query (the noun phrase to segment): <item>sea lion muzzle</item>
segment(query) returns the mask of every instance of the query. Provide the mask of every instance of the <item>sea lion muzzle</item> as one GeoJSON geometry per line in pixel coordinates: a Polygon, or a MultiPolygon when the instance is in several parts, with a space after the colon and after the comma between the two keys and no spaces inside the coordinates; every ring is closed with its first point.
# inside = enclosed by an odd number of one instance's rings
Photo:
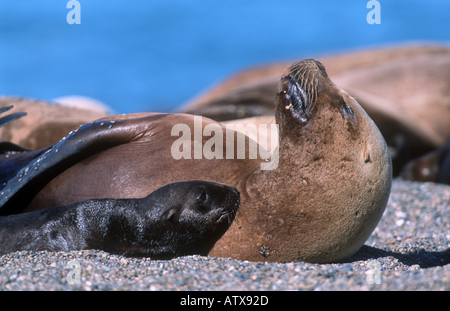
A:
{"type": "Polygon", "coordinates": [[[289,118],[293,117],[299,124],[306,124],[312,117],[316,107],[319,102],[325,102],[329,103],[331,107],[337,108],[344,119],[348,121],[353,127],[357,127],[354,112],[347,102],[355,99],[350,98],[347,93],[338,88],[329,78],[324,67],[319,61],[311,59],[306,59],[293,64],[285,72],[280,81],[277,91],[277,109],[283,112],[284,116],[289,118]]]}

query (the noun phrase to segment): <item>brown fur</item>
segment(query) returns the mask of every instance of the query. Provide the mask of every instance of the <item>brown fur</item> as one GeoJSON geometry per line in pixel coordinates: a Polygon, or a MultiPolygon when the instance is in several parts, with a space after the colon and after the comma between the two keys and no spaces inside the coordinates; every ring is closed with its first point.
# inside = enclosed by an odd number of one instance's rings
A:
{"type": "MultiPolygon", "coordinates": [[[[282,80],[276,96],[276,121],[280,126],[280,152],[278,169],[263,171],[259,168],[262,160],[238,159],[207,159],[174,160],[171,154],[171,146],[178,136],[171,136],[171,129],[176,124],[182,123],[190,126],[192,136],[194,115],[143,114],[120,116],[105,119],[123,143],[94,155],[69,168],[53,180],[36,196],[29,209],[69,204],[91,198],[113,197],[118,198],[144,197],[162,185],[175,181],[198,179],[216,181],[235,186],[241,194],[241,207],[232,226],[216,244],[209,255],[256,261],[276,261],[281,262],[302,260],[314,262],[330,262],[342,260],[354,253],[364,242],[376,226],[386,206],[391,184],[391,171],[390,160],[386,145],[379,131],[355,100],[334,85],[318,62],[308,60],[294,65],[286,74],[297,74],[304,67],[309,67],[309,73],[302,79],[316,85],[309,88],[310,92],[317,91],[307,108],[308,122],[302,123],[293,117],[283,91],[287,80],[282,80]],[[118,120],[114,124],[108,120],[118,120]]],[[[212,120],[203,118],[203,128],[209,124],[220,124],[212,120]]],[[[211,137],[202,137],[203,143],[211,137]]]]}
{"type": "Polygon", "coordinates": [[[35,150],[57,143],[61,138],[80,125],[105,116],[104,113],[88,110],[64,106],[43,101],[16,97],[0,97],[0,108],[12,105],[15,107],[10,112],[27,112],[27,116],[17,120],[1,128],[0,129],[0,141],[8,141],[19,145],[25,148],[35,150]]]}

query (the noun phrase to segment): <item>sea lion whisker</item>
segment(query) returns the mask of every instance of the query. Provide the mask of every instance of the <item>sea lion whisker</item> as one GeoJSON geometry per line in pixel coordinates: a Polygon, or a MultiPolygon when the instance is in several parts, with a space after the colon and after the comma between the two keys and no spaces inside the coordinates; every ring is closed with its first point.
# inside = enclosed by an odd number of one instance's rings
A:
{"type": "Polygon", "coordinates": [[[289,67],[289,68],[291,72],[291,73],[295,74],[295,71],[297,71],[301,68],[303,67],[300,62],[297,62],[295,63],[289,67]]]}
{"type": "Polygon", "coordinates": [[[309,95],[310,109],[311,113],[313,109],[314,108],[316,99],[315,98],[315,75],[316,71],[313,71],[312,78],[311,76],[310,89],[308,95],[309,95]]]}
{"type": "MultiPolygon", "coordinates": [[[[305,77],[306,71],[304,70],[302,72],[302,76],[300,80],[301,81],[305,80],[304,79],[304,75],[305,77]]],[[[303,69],[305,68],[301,68],[303,69]]]]}
{"type": "Polygon", "coordinates": [[[305,87],[310,87],[310,81],[312,81],[311,73],[312,69],[311,68],[307,68],[310,70],[308,70],[307,79],[305,82],[305,87]]]}
{"type": "Polygon", "coordinates": [[[295,65],[291,66],[289,69],[293,75],[296,75],[297,71],[298,71],[298,67],[296,63],[295,65]]]}
{"type": "Polygon", "coordinates": [[[319,80],[317,77],[316,80],[314,91],[314,95],[313,104],[312,103],[313,107],[312,109],[314,109],[315,106],[318,98],[318,88],[319,80]]]}
{"type": "Polygon", "coordinates": [[[306,86],[306,92],[308,99],[308,106],[310,109],[311,101],[311,93],[312,84],[311,86],[312,80],[311,73],[311,69],[309,69],[308,76],[309,77],[307,81],[305,82],[306,86]]]}

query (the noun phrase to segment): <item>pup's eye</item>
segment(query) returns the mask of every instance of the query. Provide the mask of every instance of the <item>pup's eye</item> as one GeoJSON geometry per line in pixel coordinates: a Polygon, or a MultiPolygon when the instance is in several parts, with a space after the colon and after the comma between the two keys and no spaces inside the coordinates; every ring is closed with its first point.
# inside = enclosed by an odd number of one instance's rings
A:
{"type": "Polygon", "coordinates": [[[200,203],[204,203],[208,198],[208,196],[206,192],[204,191],[203,191],[198,195],[197,200],[200,203]]]}
{"type": "Polygon", "coordinates": [[[171,220],[176,214],[177,213],[175,209],[171,209],[167,214],[166,218],[167,220],[171,220]]]}

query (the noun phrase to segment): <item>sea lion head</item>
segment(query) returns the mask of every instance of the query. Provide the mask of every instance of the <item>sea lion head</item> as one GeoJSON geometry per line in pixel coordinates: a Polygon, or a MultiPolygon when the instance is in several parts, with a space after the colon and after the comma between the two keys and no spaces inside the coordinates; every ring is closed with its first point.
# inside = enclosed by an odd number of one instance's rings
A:
{"type": "Polygon", "coordinates": [[[149,256],[153,258],[172,258],[178,256],[198,254],[206,255],[216,242],[226,231],[232,223],[239,207],[240,201],[239,193],[236,188],[216,182],[198,181],[174,182],[158,189],[142,201],[143,210],[147,215],[147,221],[142,223],[141,240],[145,246],[145,241],[153,241],[152,245],[148,245],[148,249],[142,248],[126,255],[141,256],[149,256]],[[158,241],[157,246],[154,241],[158,241]]]}
{"type": "Polygon", "coordinates": [[[321,110],[335,110],[340,113],[343,119],[353,128],[357,127],[356,120],[352,107],[348,103],[350,100],[349,95],[337,87],[329,78],[324,67],[318,60],[308,59],[295,63],[287,69],[282,77],[277,90],[276,113],[277,123],[282,124],[281,129],[285,132],[289,132],[289,136],[296,135],[297,131],[292,131],[295,127],[307,125],[314,115],[326,112],[321,110]]]}
{"type": "MultiPolygon", "coordinates": [[[[385,141],[374,123],[354,99],[330,80],[323,65],[319,61],[308,59],[293,64],[286,70],[281,79],[277,90],[275,114],[280,133],[279,148],[279,168],[270,173],[271,187],[278,187],[277,192],[284,195],[268,195],[264,198],[272,206],[276,207],[272,214],[278,224],[277,228],[272,224],[267,226],[266,233],[273,240],[276,235],[280,236],[272,247],[277,251],[270,255],[274,260],[283,261],[289,258],[313,262],[334,262],[342,260],[356,252],[374,230],[384,211],[390,193],[392,172],[390,155],[385,141]]],[[[268,188],[262,191],[269,194],[268,188]]],[[[270,247],[267,241],[264,245],[270,247]]]]}
{"type": "Polygon", "coordinates": [[[218,228],[227,229],[231,224],[236,214],[240,202],[239,193],[236,188],[215,182],[193,181],[189,182],[182,182],[176,183],[178,187],[171,186],[167,194],[169,198],[169,202],[173,202],[171,206],[166,206],[165,218],[170,221],[175,221],[187,228],[195,228],[199,230],[217,230],[218,228]],[[183,200],[180,202],[179,188],[180,187],[186,187],[183,200]]]}

